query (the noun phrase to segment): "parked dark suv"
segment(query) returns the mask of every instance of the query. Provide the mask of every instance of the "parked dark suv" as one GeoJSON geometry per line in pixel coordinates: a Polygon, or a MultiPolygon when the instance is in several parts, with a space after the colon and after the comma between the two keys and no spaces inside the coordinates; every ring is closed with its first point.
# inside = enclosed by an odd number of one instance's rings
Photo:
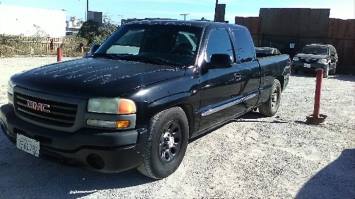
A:
{"type": "Polygon", "coordinates": [[[338,61],[338,57],[337,52],[334,46],[327,44],[328,45],[320,44],[309,44],[311,45],[306,45],[300,53],[294,56],[293,61],[292,68],[295,73],[298,73],[299,71],[308,72],[313,72],[318,68],[323,68],[324,72],[324,77],[328,77],[330,73],[333,76],[336,72],[337,65],[338,61]]]}

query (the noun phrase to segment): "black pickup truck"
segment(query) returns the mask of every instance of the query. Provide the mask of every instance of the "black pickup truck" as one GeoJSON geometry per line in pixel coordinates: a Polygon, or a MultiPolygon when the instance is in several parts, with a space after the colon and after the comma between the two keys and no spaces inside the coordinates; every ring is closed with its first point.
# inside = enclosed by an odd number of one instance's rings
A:
{"type": "Polygon", "coordinates": [[[282,90],[288,85],[290,70],[290,62],[288,54],[257,59],[253,42],[249,31],[243,26],[209,22],[164,21],[160,20],[129,23],[120,28],[97,49],[91,57],[43,66],[11,77],[8,90],[9,103],[1,107],[0,122],[5,135],[21,150],[38,157],[53,157],[79,164],[101,172],[119,172],[137,167],[140,172],[152,178],[159,179],[169,176],[177,169],[183,159],[189,140],[207,132],[235,118],[258,108],[261,113],[267,116],[274,116],[279,108],[282,90]]]}

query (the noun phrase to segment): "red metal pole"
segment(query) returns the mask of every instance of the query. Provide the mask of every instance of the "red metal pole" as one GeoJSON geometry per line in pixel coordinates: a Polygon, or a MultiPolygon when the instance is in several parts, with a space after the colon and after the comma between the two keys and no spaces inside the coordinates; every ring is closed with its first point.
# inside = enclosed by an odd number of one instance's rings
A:
{"type": "Polygon", "coordinates": [[[314,110],[313,115],[315,118],[319,118],[320,110],[320,106],[321,92],[323,76],[323,69],[318,69],[316,72],[316,86],[315,95],[314,110]]]}
{"type": "Polygon", "coordinates": [[[317,69],[316,72],[317,77],[316,78],[316,85],[315,96],[314,109],[313,114],[307,117],[307,119],[306,123],[308,124],[317,125],[323,123],[327,117],[327,116],[328,115],[320,114],[320,108],[321,90],[322,86],[323,74],[324,70],[322,69],[317,69]]]}
{"type": "Polygon", "coordinates": [[[57,62],[61,62],[62,61],[63,53],[61,48],[57,48],[57,62]]]}

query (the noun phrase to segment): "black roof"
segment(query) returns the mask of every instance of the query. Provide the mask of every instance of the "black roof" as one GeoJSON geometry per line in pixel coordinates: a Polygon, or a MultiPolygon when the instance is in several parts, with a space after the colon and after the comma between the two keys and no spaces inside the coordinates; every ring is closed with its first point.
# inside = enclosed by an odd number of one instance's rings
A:
{"type": "Polygon", "coordinates": [[[192,21],[174,20],[142,20],[140,21],[136,21],[127,23],[126,25],[137,24],[157,25],[177,25],[188,26],[199,27],[204,28],[209,26],[216,27],[243,27],[243,26],[232,24],[216,22],[208,21],[192,21]]]}

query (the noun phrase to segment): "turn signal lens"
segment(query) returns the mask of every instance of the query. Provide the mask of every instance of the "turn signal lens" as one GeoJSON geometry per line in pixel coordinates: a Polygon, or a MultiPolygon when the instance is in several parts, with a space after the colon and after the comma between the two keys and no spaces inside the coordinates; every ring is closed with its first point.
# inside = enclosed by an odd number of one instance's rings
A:
{"type": "Polygon", "coordinates": [[[130,121],[126,120],[122,120],[124,121],[116,121],[116,127],[117,129],[121,129],[128,128],[130,125],[130,121]]]}
{"type": "Polygon", "coordinates": [[[98,120],[90,119],[88,120],[87,121],[87,125],[90,126],[106,128],[110,128],[115,129],[113,128],[120,129],[126,129],[130,127],[131,123],[129,120],[124,120],[112,121],[108,121],[98,120]]]}
{"type": "Polygon", "coordinates": [[[118,113],[121,114],[135,114],[136,112],[136,107],[135,103],[131,100],[127,99],[121,99],[119,100],[118,113]]]}

